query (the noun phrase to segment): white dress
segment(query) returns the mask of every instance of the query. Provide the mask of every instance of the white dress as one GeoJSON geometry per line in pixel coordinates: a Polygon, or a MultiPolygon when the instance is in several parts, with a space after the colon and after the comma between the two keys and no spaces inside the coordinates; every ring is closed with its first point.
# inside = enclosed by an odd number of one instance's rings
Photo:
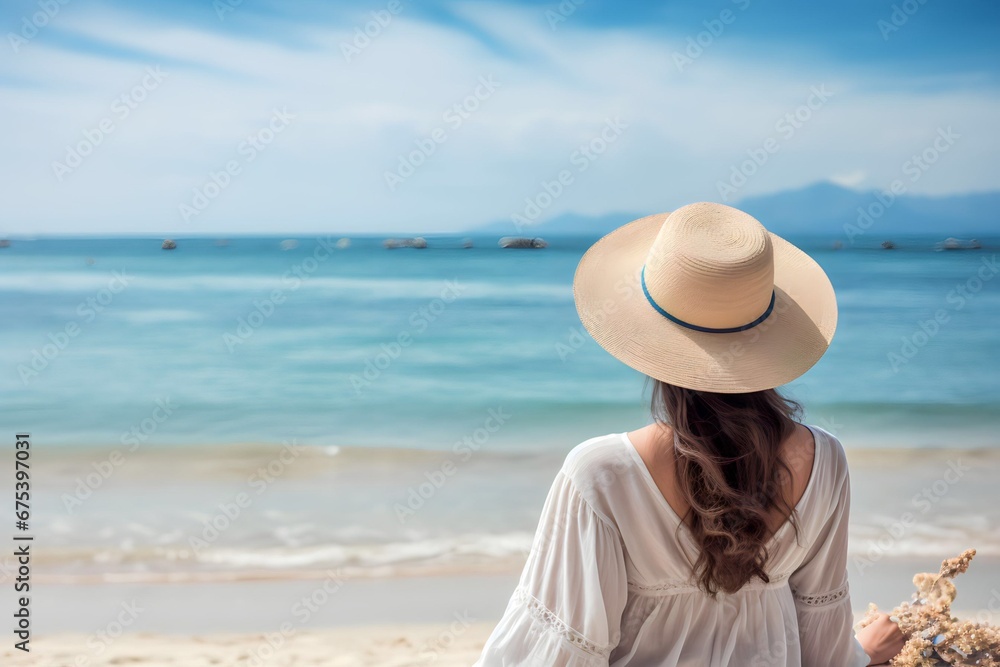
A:
{"type": "Polygon", "coordinates": [[[485,667],[500,666],[731,667],[832,667],[868,665],[869,659],[854,636],[846,567],[850,489],[846,456],[838,439],[818,427],[811,427],[816,445],[811,477],[796,509],[800,525],[799,541],[787,520],[769,541],[768,584],[756,579],[735,593],[711,598],[693,584],[690,565],[697,553],[691,534],[665,499],[625,433],[602,436],[580,444],[568,456],[549,492],[530,554],[514,594],[476,664],[485,667]]]}

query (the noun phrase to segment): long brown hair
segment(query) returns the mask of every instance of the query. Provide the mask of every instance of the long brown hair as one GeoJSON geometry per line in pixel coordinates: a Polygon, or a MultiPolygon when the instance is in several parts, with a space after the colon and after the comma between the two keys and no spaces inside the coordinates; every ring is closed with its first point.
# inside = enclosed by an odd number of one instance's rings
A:
{"type": "Polygon", "coordinates": [[[692,565],[699,586],[713,598],[719,590],[729,593],[737,591],[754,578],[769,582],[765,567],[768,557],[766,545],[772,534],[769,519],[776,507],[790,517],[797,536],[798,522],[783,492],[791,475],[790,467],[779,457],[779,446],[794,430],[802,406],[773,389],[741,394],[725,394],[691,390],[653,380],[652,413],[655,420],[670,426],[675,434],[673,447],[677,490],[690,509],[683,518],[700,550],[698,558],[692,565]]]}

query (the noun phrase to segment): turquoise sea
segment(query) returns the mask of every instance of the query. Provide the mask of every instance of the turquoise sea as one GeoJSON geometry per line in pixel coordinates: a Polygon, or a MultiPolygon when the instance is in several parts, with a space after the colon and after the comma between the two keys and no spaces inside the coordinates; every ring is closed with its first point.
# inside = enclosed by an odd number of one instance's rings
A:
{"type": "MultiPolygon", "coordinates": [[[[570,284],[577,261],[595,238],[555,237],[544,251],[500,250],[494,237],[475,237],[467,250],[458,237],[428,237],[429,248],[385,250],[379,238],[352,238],[349,247],[337,247],[338,237],[180,239],[172,252],[151,238],[15,240],[0,252],[0,300],[6,313],[0,332],[0,433],[31,432],[38,471],[37,530],[48,533],[50,575],[82,576],[195,569],[218,571],[339,565],[369,568],[502,562],[522,554],[548,484],[566,450],[592,436],[641,426],[648,411],[643,378],[605,354],[580,328],[570,284]],[[253,501],[201,548],[194,541],[242,491],[253,501]]],[[[966,479],[969,497],[950,492],[906,538],[894,541],[894,553],[912,553],[961,512],[969,534],[1000,533],[997,504],[979,508],[993,488],[1000,422],[1000,239],[984,239],[981,251],[934,251],[935,238],[898,238],[896,251],[880,250],[876,238],[834,250],[834,238],[790,238],[822,263],[837,290],[841,317],[830,353],[787,391],[807,405],[808,420],[838,434],[861,469],[877,470],[888,448],[914,469],[894,505],[873,490],[871,507],[856,511],[856,534],[873,540],[924,484],[933,482],[943,459],[919,453],[944,448],[959,458],[972,451],[991,476],[966,479]]]]}

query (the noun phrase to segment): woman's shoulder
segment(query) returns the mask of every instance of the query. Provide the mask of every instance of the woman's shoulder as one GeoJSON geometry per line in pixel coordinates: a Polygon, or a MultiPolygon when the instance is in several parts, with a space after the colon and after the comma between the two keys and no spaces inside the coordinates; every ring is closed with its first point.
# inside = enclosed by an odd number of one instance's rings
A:
{"type": "Polygon", "coordinates": [[[840,439],[826,429],[816,426],[809,426],[815,437],[814,463],[804,498],[800,500],[800,506],[806,516],[813,516],[817,522],[823,520],[837,509],[849,484],[849,471],[846,451],[840,439]]]}
{"type": "Polygon", "coordinates": [[[559,474],[565,476],[592,509],[609,520],[613,517],[620,502],[621,489],[628,485],[627,480],[633,473],[634,463],[627,448],[623,433],[612,433],[588,439],[575,446],[567,455],[559,474]]]}
{"type": "Polygon", "coordinates": [[[562,472],[576,481],[583,481],[612,474],[617,470],[622,470],[629,462],[623,433],[612,433],[588,439],[575,446],[567,455],[562,466],[562,472]]]}
{"type": "Polygon", "coordinates": [[[837,481],[842,481],[848,477],[848,466],[847,455],[842,443],[836,436],[829,431],[817,425],[809,425],[808,427],[812,432],[815,440],[813,469],[824,477],[837,481]]]}

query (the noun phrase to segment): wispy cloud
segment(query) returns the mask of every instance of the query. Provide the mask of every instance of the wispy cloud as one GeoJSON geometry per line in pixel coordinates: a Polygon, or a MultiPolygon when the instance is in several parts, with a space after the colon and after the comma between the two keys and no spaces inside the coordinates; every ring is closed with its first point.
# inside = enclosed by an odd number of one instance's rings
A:
{"type": "Polygon", "coordinates": [[[898,175],[899,166],[946,125],[976,140],[958,145],[919,185],[922,194],[996,188],[993,166],[1000,152],[1000,136],[994,127],[1000,106],[997,90],[963,70],[931,83],[918,72],[886,78],[884,70],[811,54],[797,61],[747,43],[755,7],[749,5],[690,65],[679,72],[673,57],[703,26],[656,33],[634,26],[601,27],[581,16],[570,16],[553,31],[543,15],[549,7],[470,3],[450,6],[447,19],[430,17],[406,1],[349,63],[342,48],[382,5],[309,23],[281,24],[282,39],[229,29],[237,17],[209,24],[152,19],[106,6],[86,10],[69,5],[48,29],[53,33],[0,60],[0,81],[5,157],[0,169],[8,194],[0,205],[0,232],[215,232],[227,234],[276,230],[413,231],[457,230],[496,219],[506,219],[611,118],[621,118],[630,128],[548,209],[546,217],[570,211],[599,214],[614,210],[653,211],[700,199],[719,200],[717,183],[805,102],[811,86],[826,85],[836,95],[772,155],[740,192],[750,195],[832,178],[846,184],[884,185],[898,175]],[[295,121],[240,171],[203,213],[185,221],[178,210],[239,152],[240,144],[264,129],[277,108],[295,114],[295,121]],[[448,135],[399,188],[389,190],[384,174],[423,139],[444,126],[448,135]],[[115,126],[61,182],[52,168],[109,117],[115,126]],[[485,75],[500,85],[455,128],[444,120],[445,113],[468,97],[485,75]],[[111,108],[158,65],[167,76],[123,118],[111,108]]]}

